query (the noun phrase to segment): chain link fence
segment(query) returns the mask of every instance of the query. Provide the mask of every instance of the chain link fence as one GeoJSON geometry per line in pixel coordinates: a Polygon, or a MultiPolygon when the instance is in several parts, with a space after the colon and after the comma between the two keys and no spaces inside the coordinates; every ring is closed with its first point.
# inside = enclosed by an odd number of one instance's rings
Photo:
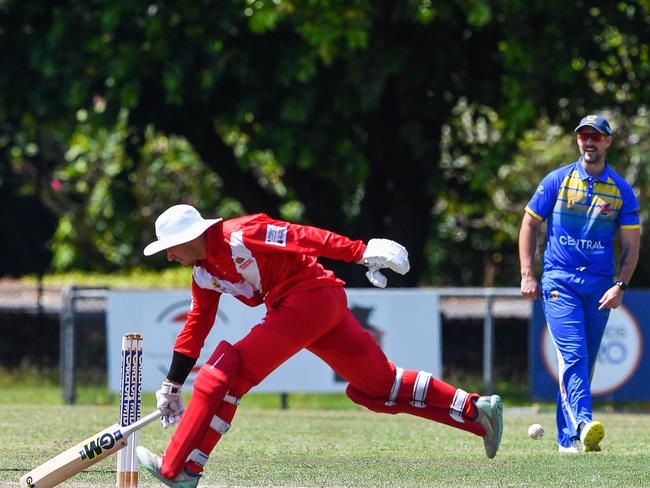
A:
{"type": "Polygon", "coordinates": [[[70,403],[74,401],[74,385],[77,381],[87,384],[106,385],[105,287],[102,295],[90,300],[69,299],[75,287],[43,287],[40,282],[26,283],[15,280],[3,279],[0,283],[0,368],[10,371],[33,372],[44,378],[59,378],[65,401],[70,403]],[[72,372],[74,384],[70,383],[70,372],[72,372]]]}
{"type": "Polygon", "coordinates": [[[532,312],[532,301],[521,296],[520,288],[440,288],[442,321],[443,333],[443,354],[444,376],[463,377],[481,375],[483,383],[483,392],[488,394],[493,392],[496,377],[522,383],[527,381],[528,353],[528,327],[532,312]]]}
{"type": "Polygon", "coordinates": [[[61,291],[60,287],[46,287],[42,285],[42,280],[38,280],[33,283],[25,283],[21,281],[6,278],[0,280],[0,311],[7,312],[33,314],[43,314],[52,313],[56,314],[60,311],[61,297],[61,291]]]}

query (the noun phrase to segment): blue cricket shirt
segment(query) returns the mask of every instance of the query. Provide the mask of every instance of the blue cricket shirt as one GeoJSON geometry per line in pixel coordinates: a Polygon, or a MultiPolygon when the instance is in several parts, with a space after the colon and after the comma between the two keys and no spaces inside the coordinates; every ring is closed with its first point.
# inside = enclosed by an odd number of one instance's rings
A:
{"type": "Polygon", "coordinates": [[[582,157],[579,160],[550,172],[541,182],[524,210],[538,220],[548,219],[547,242],[544,257],[543,270],[587,271],[595,275],[613,275],[615,271],[614,254],[614,241],[617,229],[634,229],[640,227],[639,204],[629,183],[606,164],[601,174],[596,177],[590,176],[582,166],[582,157]]]}

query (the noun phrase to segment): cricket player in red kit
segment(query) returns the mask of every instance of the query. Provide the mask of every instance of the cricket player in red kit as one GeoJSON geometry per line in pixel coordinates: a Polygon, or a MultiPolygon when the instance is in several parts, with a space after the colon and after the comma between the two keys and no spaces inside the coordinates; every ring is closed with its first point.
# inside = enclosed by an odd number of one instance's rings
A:
{"type": "Polygon", "coordinates": [[[502,403],[499,395],[485,396],[466,392],[432,377],[431,373],[400,368],[388,360],[372,336],[364,330],[348,308],[343,282],[317,262],[319,256],[368,266],[367,276],[372,284],[384,288],[387,280],[380,270],[384,268],[403,274],[409,271],[408,252],[398,243],[385,239],[371,239],[367,244],[323,229],[275,220],[264,214],[255,214],[228,220],[203,218],[196,209],[188,205],[176,205],[165,211],[156,221],[157,240],[144,249],[147,256],[166,249],[168,260],[193,266],[192,301],[186,324],[176,339],[172,361],[167,377],[156,394],[164,427],[179,422],[162,458],[141,446],[137,450],[140,461],[157,478],[170,487],[196,487],[211,452],[219,440],[228,430],[242,396],[284,362],[302,349],[308,349],[349,382],[346,393],[353,401],[374,411],[393,414],[409,413],[468,431],[483,438],[486,455],[491,458],[496,455],[502,435],[502,403]],[[199,371],[187,411],[183,406],[181,387],[196,362],[207,335],[214,324],[220,297],[226,292],[249,306],[266,305],[267,315],[234,345],[223,340],[199,371]]]}

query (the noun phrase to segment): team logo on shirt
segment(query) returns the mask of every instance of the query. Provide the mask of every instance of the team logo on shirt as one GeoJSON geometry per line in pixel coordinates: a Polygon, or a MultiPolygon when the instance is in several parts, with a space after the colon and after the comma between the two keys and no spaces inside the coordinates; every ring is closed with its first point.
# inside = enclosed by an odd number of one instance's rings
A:
{"type": "Polygon", "coordinates": [[[611,208],[609,203],[604,203],[600,205],[600,215],[606,216],[610,214],[611,208]]]}
{"type": "Polygon", "coordinates": [[[550,292],[550,295],[553,300],[557,299],[559,296],[559,292],[556,290],[554,290],[550,292]]]}
{"type": "Polygon", "coordinates": [[[571,236],[561,235],[558,239],[559,243],[564,246],[574,246],[579,249],[584,250],[599,250],[606,249],[602,241],[586,239],[577,239],[571,236]]]}
{"type": "Polygon", "coordinates": [[[237,257],[234,260],[236,264],[236,266],[240,269],[244,269],[250,265],[253,261],[253,258],[237,257]]]}
{"type": "Polygon", "coordinates": [[[283,247],[286,247],[287,231],[287,227],[282,227],[270,224],[268,224],[266,232],[265,244],[283,247]]]}

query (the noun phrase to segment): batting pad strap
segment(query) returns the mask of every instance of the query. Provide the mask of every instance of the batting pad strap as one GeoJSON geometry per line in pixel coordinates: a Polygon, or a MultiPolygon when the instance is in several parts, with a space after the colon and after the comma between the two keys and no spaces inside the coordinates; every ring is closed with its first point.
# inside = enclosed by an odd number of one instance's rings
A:
{"type": "Polygon", "coordinates": [[[194,449],[190,454],[185,462],[190,461],[191,461],[198,465],[202,467],[204,467],[207,462],[209,458],[207,454],[204,453],[198,449],[194,449]]]}
{"type": "Polygon", "coordinates": [[[229,394],[227,392],[223,399],[224,402],[234,405],[238,406],[240,403],[240,398],[234,396],[229,394]]]}
{"type": "Polygon", "coordinates": [[[423,371],[419,371],[416,378],[413,390],[413,395],[411,405],[418,408],[422,408],[426,407],[426,401],[425,403],[426,396],[432,376],[430,373],[423,371]]]}
{"type": "Polygon", "coordinates": [[[219,417],[215,415],[210,423],[210,428],[214,430],[219,434],[224,435],[229,429],[231,425],[223,420],[219,417]]]}
{"type": "Polygon", "coordinates": [[[401,387],[402,380],[404,369],[400,367],[396,367],[394,382],[390,391],[388,400],[385,403],[386,406],[391,406],[395,405],[399,391],[401,387]]]}
{"type": "Polygon", "coordinates": [[[457,389],[451,404],[449,412],[451,418],[460,423],[464,423],[463,414],[463,410],[468,397],[468,393],[460,388],[457,389]]]}

